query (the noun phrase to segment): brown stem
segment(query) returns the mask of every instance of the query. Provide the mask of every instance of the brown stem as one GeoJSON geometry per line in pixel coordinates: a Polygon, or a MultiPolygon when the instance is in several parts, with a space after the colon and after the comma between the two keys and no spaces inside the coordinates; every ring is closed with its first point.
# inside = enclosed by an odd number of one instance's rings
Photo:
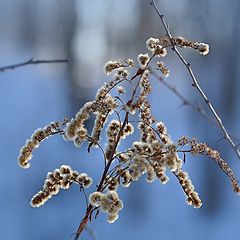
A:
{"type": "MultiPolygon", "coordinates": [[[[102,175],[100,182],[97,188],[97,191],[102,191],[102,188],[109,169],[113,160],[113,157],[115,153],[117,147],[123,132],[123,130],[127,123],[129,113],[127,112],[123,123],[119,132],[117,136],[116,142],[109,158],[110,159],[107,164],[102,175]]],[[[81,222],[79,226],[76,234],[74,240],[77,240],[84,229],[86,225],[93,210],[93,206],[90,204],[89,204],[84,217],[81,222]]]]}
{"type": "Polygon", "coordinates": [[[80,235],[84,229],[89,219],[89,217],[93,209],[93,207],[90,203],[88,207],[86,210],[84,218],[81,220],[83,221],[81,221],[76,234],[74,240],[78,240],[78,239],[80,235]]]}

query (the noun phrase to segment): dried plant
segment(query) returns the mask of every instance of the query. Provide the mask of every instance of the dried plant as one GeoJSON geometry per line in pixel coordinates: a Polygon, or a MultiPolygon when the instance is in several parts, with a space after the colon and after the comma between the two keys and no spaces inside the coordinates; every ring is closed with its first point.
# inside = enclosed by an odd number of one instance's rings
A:
{"type": "MultiPolygon", "coordinates": [[[[156,38],[151,37],[145,42],[148,52],[139,54],[136,62],[130,58],[122,61],[109,61],[104,65],[104,70],[107,75],[111,75],[111,80],[98,89],[95,99],[86,103],[70,121],[65,119],[62,123],[56,122],[36,131],[21,149],[18,161],[20,166],[24,168],[29,168],[33,150],[38,147],[42,141],[53,135],[60,134],[65,140],[70,141],[77,147],[81,147],[83,141],[88,143],[87,151],[91,152],[91,147],[98,147],[101,151],[104,164],[101,177],[97,185],[96,189],[92,189],[88,199],[88,205],[76,233],[75,239],[78,239],[82,231],[86,228],[86,224],[91,220],[94,213],[98,216],[99,211],[106,213],[108,222],[113,223],[118,219],[120,211],[123,207],[123,203],[117,192],[119,187],[129,187],[133,181],[138,181],[143,174],[147,182],[151,183],[157,179],[163,184],[167,183],[171,174],[176,177],[185,195],[187,203],[195,208],[200,208],[202,204],[201,200],[193,185],[187,172],[183,170],[186,154],[202,155],[214,160],[229,178],[235,192],[240,194],[240,190],[237,180],[227,162],[222,159],[218,151],[213,149],[206,144],[199,142],[195,139],[190,139],[185,136],[180,137],[176,143],[171,138],[164,123],[156,119],[151,112],[151,104],[148,99],[152,89],[150,78],[151,74],[161,79],[168,78],[170,71],[163,61],[169,48],[186,47],[195,50],[202,55],[207,55],[209,51],[209,44],[188,40],[182,37],[172,37],[167,28],[167,36],[156,38]],[[131,142],[127,149],[121,150],[120,143],[135,132],[135,141],[131,142]],[[85,124],[91,115],[95,116],[95,123],[91,132],[87,129],[85,124]],[[107,143],[100,140],[103,134],[107,134],[107,143]]],[[[44,204],[54,195],[58,194],[60,189],[68,189],[72,183],[79,184],[83,190],[91,186],[93,180],[85,173],[79,173],[64,165],[48,173],[42,190],[35,194],[31,200],[31,207],[38,207],[44,204]]],[[[210,102],[206,101],[208,105],[212,106],[210,102]]],[[[159,15],[163,21],[163,15],[159,15]]]]}

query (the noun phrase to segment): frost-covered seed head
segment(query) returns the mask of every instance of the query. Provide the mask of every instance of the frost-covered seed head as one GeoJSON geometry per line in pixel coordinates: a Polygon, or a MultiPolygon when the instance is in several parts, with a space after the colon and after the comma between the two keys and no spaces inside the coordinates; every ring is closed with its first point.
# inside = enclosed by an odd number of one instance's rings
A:
{"type": "Polygon", "coordinates": [[[158,39],[152,37],[150,38],[146,41],[146,46],[150,52],[151,51],[153,54],[154,52],[156,47],[159,41],[158,39]]]}
{"type": "Polygon", "coordinates": [[[124,94],[125,92],[125,88],[123,86],[119,86],[118,85],[117,90],[119,94],[124,94]]]}
{"type": "Polygon", "coordinates": [[[32,154],[33,150],[39,147],[39,145],[41,142],[57,132],[60,131],[60,124],[57,122],[53,122],[43,128],[40,128],[34,131],[34,132],[31,136],[31,138],[27,140],[25,144],[20,150],[18,161],[19,166],[23,168],[28,168],[30,167],[30,163],[29,162],[32,158],[32,154]]]}
{"type": "Polygon", "coordinates": [[[108,188],[110,191],[115,190],[113,191],[117,190],[117,189],[119,185],[118,179],[116,178],[110,178],[108,181],[108,188]]]}
{"type": "Polygon", "coordinates": [[[108,61],[104,66],[104,70],[107,75],[110,75],[114,69],[116,69],[120,67],[121,67],[121,66],[120,62],[116,61],[108,61]]]}
{"type": "Polygon", "coordinates": [[[156,176],[156,174],[153,167],[149,164],[147,167],[147,176],[146,181],[150,183],[151,183],[155,180],[156,176]]]}
{"type": "Polygon", "coordinates": [[[130,67],[134,66],[134,62],[133,59],[128,58],[126,61],[127,63],[130,67]]]}
{"type": "Polygon", "coordinates": [[[157,45],[155,49],[155,52],[154,52],[157,56],[161,57],[165,57],[167,55],[167,51],[166,48],[162,47],[164,46],[158,45],[157,45]]]}
{"type": "Polygon", "coordinates": [[[130,185],[132,181],[132,177],[129,171],[130,170],[125,170],[125,171],[121,173],[122,181],[122,186],[125,187],[129,187],[129,185],[130,185]]]}
{"type": "Polygon", "coordinates": [[[72,170],[70,166],[66,165],[62,165],[59,170],[60,170],[60,174],[71,174],[72,170]]]}
{"type": "Polygon", "coordinates": [[[90,204],[97,207],[100,206],[100,201],[103,195],[101,192],[94,192],[89,195],[89,200],[90,204]]]}
{"type": "Polygon", "coordinates": [[[62,165],[60,168],[48,173],[45,181],[43,187],[43,189],[33,196],[32,200],[31,201],[31,205],[34,207],[38,207],[42,205],[49,199],[54,195],[58,194],[60,189],[60,188],[65,189],[69,189],[72,183],[80,183],[76,180],[80,177],[82,181],[81,183],[82,187],[87,188],[92,184],[92,180],[87,174],[83,173],[81,174],[76,171],[72,171],[71,167],[66,165],[62,165]]]}
{"type": "Polygon", "coordinates": [[[141,68],[145,68],[147,65],[150,59],[148,55],[149,54],[139,54],[137,58],[139,64],[141,68]]]}
{"type": "Polygon", "coordinates": [[[199,53],[202,55],[207,55],[209,52],[209,45],[204,43],[199,43],[198,48],[199,53]]]}
{"type": "Polygon", "coordinates": [[[108,213],[107,218],[108,223],[113,223],[118,219],[119,215],[117,214],[109,214],[108,213]]]}
{"type": "Polygon", "coordinates": [[[170,71],[165,65],[162,61],[161,62],[157,62],[157,67],[165,77],[168,77],[170,73],[170,71]]]}
{"type": "Polygon", "coordinates": [[[123,68],[119,68],[116,74],[118,76],[121,78],[126,79],[128,77],[129,73],[127,69],[123,68]]]}

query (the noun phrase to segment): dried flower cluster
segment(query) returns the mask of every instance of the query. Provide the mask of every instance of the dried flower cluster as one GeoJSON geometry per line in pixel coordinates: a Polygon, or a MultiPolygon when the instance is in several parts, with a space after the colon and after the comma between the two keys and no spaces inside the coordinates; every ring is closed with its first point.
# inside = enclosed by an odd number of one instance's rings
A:
{"type": "Polygon", "coordinates": [[[90,187],[92,183],[92,179],[85,173],[78,173],[77,171],[73,171],[70,166],[62,165],[60,168],[48,173],[45,181],[43,187],[43,189],[37,193],[32,197],[31,202],[30,202],[32,207],[39,207],[43,205],[54,195],[58,194],[60,189],[69,189],[69,188],[72,183],[76,183],[81,185],[81,187],[86,188],[90,187]]]}
{"type": "MultiPolygon", "coordinates": [[[[107,146],[105,150],[106,159],[109,160],[111,160],[111,155],[113,151],[114,153],[115,142],[116,144],[116,139],[117,135],[120,130],[121,126],[122,123],[118,121],[114,120],[112,120],[109,124],[107,129],[108,141],[107,146]]],[[[133,125],[131,123],[127,123],[129,124],[126,124],[122,132],[121,138],[123,139],[127,137],[129,135],[133,133],[134,129],[133,125]]]]}
{"type": "Polygon", "coordinates": [[[192,48],[196,50],[202,55],[207,55],[209,52],[209,45],[205,43],[202,43],[190,41],[182,37],[179,37],[175,39],[175,44],[182,47],[192,48]]]}
{"type": "Polygon", "coordinates": [[[165,77],[168,77],[170,72],[169,70],[162,61],[161,62],[157,62],[157,67],[162,73],[165,77]]]}
{"type": "Polygon", "coordinates": [[[90,194],[89,198],[90,204],[91,204],[96,207],[100,207],[101,211],[105,213],[107,213],[108,222],[111,223],[115,222],[118,218],[118,214],[119,212],[123,207],[123,202],[120,200],[118,195],[116,191],[109,191],[105,194],[100,192],[95,192],[91,194],[90,194]]]}
{"type": "Polygon", "coordinates": [[[96,100],[85,104],[76,115],[75,118],[70,121],[67,125],[64,137],[66,140],[70,140],[74,142],[75,146],[79,147],[81,143],[89,138],[87,130],[84,125],[84,122],[89,118],[91,113],[95,113],[96,117],[94,128],[91,135],[92,143],[95,144],[99,140],[100,134],[108,115],[112,113],[112,112],[118,105],[111,95],[107,93],[115,86],[115,85],[119,80],[115,80],[115,82],[111,84],[105,86],[99,90],[96,96],[96,100]]]}
{"type": "MultiPolygon", "coordinates": [[[[209,52],[209,45],[205,43],[201,43],[194,41],[189,40],[182,37],[179,37],[171,39],[171,40],[167,37],[162,37],[158,39],[150,38],[147,42],[147,46],[149,50],[156,54],[156,48],[164,49],[167,47],[172,46],[172,44],[179,46],[179,47],[190,48],[197,50],[201,55],[207,55],[209,52]]],[[[165,56],[167,54],[158,54],[161,56],[165,56]]]]}
{"type": "Polygon", "coordinates": [[[194,191],[194,187],[191,181],[188,177],[188,174],[185,172],[181,170],[176,173],[176,177],[178,178],[179,182],[182,187],[184,192],[185,192],[186,196],[187,202],[189,205],[193,205],[196,209],[197,208],[201,207],[202,203],[200,197],[199,199],[198,193],[194,191]]]}
{"type": "Polygon", "coordinates": [[[145,68],[147,65],[150,59],[148,55],[149,54],[139,54],[137,59],[140,67],[145,68]]]}
{"type": "MultiPolygon", "coordinates": [[[[32,156],[32,150],[36,148],[43,139],[56,133],[61,133],[65,140],[72,141],[76,147],[80,147],[82,142],[87,141],[89,153],[92,146],[98,146],[101,150],[104,161],[103,172],[95,190],[88,196],[89,203],[76,235],[78,237],[91,217],[93,212],[99,209],[107,214],[108,222],[113,223],[118,219],[119,211],[124,207],[117,193],[119,186],[129,187],[131,183],[138,180],[142,175],[146,175],[146,181],[150,183],[158,179],[163,185],[168,182],[170,173],[177,178],[186,196],[187,203],[195,208],[201,207],[202,203],[187,173],[183,170],[184,162],[179,156],[183,155],[184,161],[187,153],[195,155],[200,154],[213,159],[227,175],[230,179],[235,192],[239,193],[239,187],[236,179],[231,169],[216,150],[212,149],[204,143],[199,143],[194,139],[182,137],[175,143],[171,138],[164,123],[155,119],[151,112],[151,104],[147,98],[153,89],[150,80],[151,73],[156,70],[166,77],[169,75],[169,70],[159,58],[167,57],[167,50],[173,43],[165,37],[161,38],[150,38],[145,42],[149,53],[138,54],[136,66],[131,58],[124,61],[109,61],[104,65],[104,70],[107,75],[114,73],[111,81],[105,84],[98,90],[94,100],[87,102],[65,126],[60,128],[59,124],[53,123],[46,127],[35,132],[31,138],[21,150],[19,161],[20,165],[25,168],[30,167],[28,162],[32,156]],[[139,133],[134,135],[135,139],[126,150],[119,150],[120,142],[135,132],[139,133]],[[92,114],[96,117],[91,134],[85,124],[92,114]],[[105,143],[101,139],[104,128],[108,139],[105,143]],[[130,91],[128,96],[125,89],[130,91]],[[129,72],[133,73],[131,78],[129,72]]],[[[60,188],[67,189],[73,183],[78,183],[84,188],[88,188],[93,180],[85,174],[80,174],[67,166],[62,167],[48,174],[42,191],[38,192],[31,200],[31,206],[36,207],[41,206],[52,196],[58,193],[60,188]]],[[[174,38],[174,44],[183,47],[189,47],[195,49],[204,56],[208,53],[209,49],[207,44],[189,41],[181,37],[174,38]]]]}
{"type": "Polygon", "coordinates": [[[23,168],[28,168],[30,167],[30,163],[29,162],[32,158],[32,151],[37,148],[38,148],[41,142],[51,136],[55,134],[63,132],[62,131],[60,127],[60,123],[58,122],[52,122],[52,123],[41,129],[42,128],[37,129],[32,135],[31,138],[26,141],[25,145],[21,148],[20,153],[18,159],[19,166],[23,168]]]}
{"type": "Polygon", "coordinates": [[[240,189],[238,185],[238,181],[234,175],[233,171],[225,160],[221,158],[220,153],[216,150],[215,150],[210,147],[205,143],[198,143],[196,139],[195,138],[191,139],[187,139],[186,137],[183,137],[179,139],[178,144],[180,146],[190,146],[189,152],[194,155],[199,155],[199,154],[207,156],[207,157],[212,159],[217,162],[218,165],[229,178],[231,182],[233,189],[237,194],[240,194],[240,189]]]}
{"type": "Polygon", "coordinates": [[[105,64],[104,68],[107,75],[111,74],[113,70],[122,67],[120,66],[124,66],[117,61],[109,61],[105,64]]]}

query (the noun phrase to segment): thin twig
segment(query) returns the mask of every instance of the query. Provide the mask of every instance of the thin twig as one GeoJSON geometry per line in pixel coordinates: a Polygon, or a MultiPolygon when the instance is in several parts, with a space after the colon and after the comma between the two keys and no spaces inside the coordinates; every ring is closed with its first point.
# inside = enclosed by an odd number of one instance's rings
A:
{"type": "Polygon", "coordinates": [[[67,63],[68,61],[68,59],[61,59],[45,60],[35,60],[32,58],[28,60],[20,63],[4,66],[0,67],[0,72],[3,72],[7,70],[14,70],[14,69],[22,67],[28,65],[38,64],[42,64],[59,63],[67,63]]]}
{"type": "Polygon", "coordinates": [[[154,0],[152,0],[151,3],[159,16],[163,25],[167,35],[172,44],[172,49],[177,55],[181,61],[185,66],[191,77],[192,81],[193,81],[192,86],[195,87],[206,103],[212,113],[218,124],[218,125],[223,133],[225,138],[229,143],[237,155],[240,160],[240,152],[236,145],[230,136],[228,132],[223,124],[221,119],[219,115],[217,113],[215,109],[210,101],[200,86],[198,81],[191,67],[190,63],[188,63],[179,51],[174,42],[174,40],[171,34],[164,18],[164,16],[159,10],[156,5],[154,0]]]}
{"type": "MultiPolygon", "coordinates": [[[[103,147],[99,144],[100,143],[96,141],[96,142],[93,143],[101,150],[101,151],[104,158],[104,163],[105,165],[107,160],[106,159],[106,155],[104,149],[103,151],[103,147]]],[[[91,136],[87,135],[88,142],[89,140],[91,144],[93,141],[91,136]]]]}
{"type": "Polygon", "coordinates": [[[157,75],[156,72],[151,71],[152,75],[156,77],[163,85],[171,91],[172,91],[181,101],[182,99],[183,105],[186,105],[192,108],[194,111],[198,112],[211,123],[216,124],[218,123],[211,118],[208,115],[201,106],[196,106],[192,103],[179,92],[176,87],[173,86],[166,81],[160,76],[157,75]]]}
{"type": "MultiPolygon", "coordinates": [[[[195,105],[191,102],[185,97],[183,95],[175,86],[173,86],[166,81],[163,77],[157,75],[156,72],[152,71],[151,70],[152,75],[156,77],[162,84],[172,92],[181,100],[182,100],[183,106],[188,106],[194,110],[195,111],[199,113],[207,120],[212,124],[218,126],[218,122],[214,119],[209,116],[200,105],[198,106],[195,105]]],[[[239,141],[239,139],[234,136],[233,135],[232,133],[228,132],[232,139],[235,139],[235,141],[239,141]]],[[[225,137],[224,135],[222,138],[221,136],[221,140],[226,138],[225,137]]],[[[238,147],[239,145],[239,144],[235,146],[238,147]]],[[[219,142],[219,141],[220,140],[216,141],[219,142]]]]}
{"type": "Polygon", "coordinates": [[[88,198],[85,190],[83,186],[81,184],[80,188],[80,192],[83,192],[85,198],[86,206],[87,208],[88,206],[88,198]]]}

